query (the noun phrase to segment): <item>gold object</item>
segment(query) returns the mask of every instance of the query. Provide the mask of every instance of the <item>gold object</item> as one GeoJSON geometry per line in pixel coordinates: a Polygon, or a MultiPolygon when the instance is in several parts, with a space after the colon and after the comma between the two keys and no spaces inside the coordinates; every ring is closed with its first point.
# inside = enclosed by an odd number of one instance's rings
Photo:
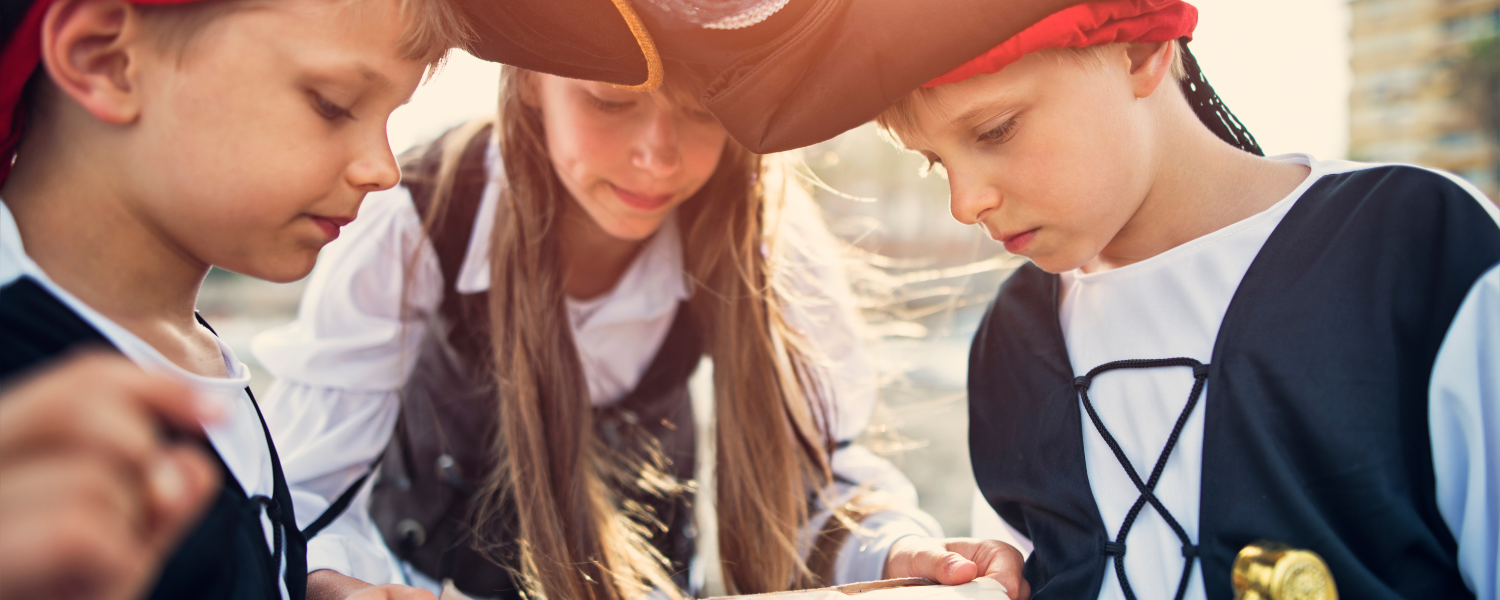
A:
{"type": "Polygon", "coordinates": [[[1338,596],[1333,578],[1325,562],[1316,554],[1310,551],[1295,549],[1279,543],[1260,541],[1247,546],[1240,551],[1232,568],[1231,577],[1236,593],[1235,600],[1337,600],[1338,596]]]}
{"type": "Polygon", "coordinates": [[[653,39],[634,9],[630,4],[630,0],[612,0],[635,38],[646,60],[648,71],[647,81],[635,86],[615,85],[621,89],[638,92],[648,92],[653,91],[660,87],[664,80],[664,68],[659,54],[653,39]]]}

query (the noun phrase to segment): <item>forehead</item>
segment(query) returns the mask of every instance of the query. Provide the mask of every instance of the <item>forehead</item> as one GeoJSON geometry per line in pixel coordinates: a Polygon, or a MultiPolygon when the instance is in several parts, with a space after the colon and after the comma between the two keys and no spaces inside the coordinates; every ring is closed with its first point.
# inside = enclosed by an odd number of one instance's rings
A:
{"type": "Polygon", "coordinates": [[[961,132],[1008,109],[1036,100],[1046,93],[1067,85],[1065,73],[1081,70],[1085,66],[1075,60],[1069,60],[1057,53],[1040,52],[1028,55],[996,73],[976,76],[964,81],[915,90],[880,116],[881,124],[892,132],[902,144],[912,149],[924,149],[950,134],[961,132]]]}

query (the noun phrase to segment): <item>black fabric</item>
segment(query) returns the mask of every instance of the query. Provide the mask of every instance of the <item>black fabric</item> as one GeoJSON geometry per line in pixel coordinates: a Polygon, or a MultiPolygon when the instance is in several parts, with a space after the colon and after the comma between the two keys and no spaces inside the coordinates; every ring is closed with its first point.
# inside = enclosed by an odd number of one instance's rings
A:
{"type": "MultiPolygon", "coordinates": [[[[490,132],[477,134],[461,157],[452,196],[440,211],[430,204],[445,138],[403,156],[403,184],[410,191],[419,214],[432,220],[431,240],[446,284],[438,319],[422,343],[412,375],[401,394],[401,414],[372,495],[371,515],[396,554],[433,580],[453,579],[459,589],[474,596],[520,598],[520,592],[509,571],[517,566],[517,546],[512,542],[480,552],[471,521],[478,491],[494,467],[492,448],[499,433],[497,390],[492,378],[487,293],[461,294],[454,287],[465,256],[488,175],[484,160],[490,132]]],[[[616,405],[593,411],[597,434],[614,453],[635,454],[656,443],[669,461],[669,474],[684,482],[693,478],[695,444],[691,405],[685,384],[703,355],[703,341],[686,302],[681,304],[661,348],[635,389],[616,405]]],[[[693,554],[691,494],[686,492],[663,498],[648,495],[629,485],[620,493],[658,517],[663,525],[650,540],[673,564],[679,585],[686,588],[687,565],[693,554]]],[[[517,527],[513,506],[503,506],[498,521],[482,524],[489,539],[511,540],[517,527]]]]}
{"type": "Polygon", "coordinates": [[[1186,77],[1179,84],[1184,96],[1195,114],[1203,124],[1219,138],[1229,144],[1257,156],[1265,156],[1255,138],[1225,104],[1204,76],[1198,61],[1189,48],[1189,37],[1184,37],[1179,40],[1186,77]]]}
{"type": "MultiPolygon", "coordinates": [[[[1198,544],[1209,599],[1231,599],[1229,571],[1236,553],[1252,541],[1267,539],[1315,551],[1328,562],[1342,596],[1365,599],[1471,597],[1456,568],[1456,543],[1437,510],[1427,414],[1427,390],[1436,353],[1461,302],[1480,275],[1500,260],[1500,230],[1469,193],[1442,176],[1410,167],[1382,167],[1323,177],[1296,203],[1253,262],[1229,306],[1217,340],[1208,375],[1198,544]]],[[[971,457],[982,494],[1004,519],[1036,544],[1024,571],[1038,600],[1097,597],[1107,556],[1126,549],[1108,537],[1089,486],[1083,452],[1081,411],[1058,317],[1058,278],[1027,264],[1004,284],[975,337],[970,365],[971,457]]]]}
{"type": "MultiPolygon", "coordinates": [[[[269,513],[285,540],[286,584],[291,600],[305,599],[306,566],[305,545],[296,528],[290,496],[268,430],[265,437],[270,450],[275,484],[272,499],[260,500],[250,499],[209,443],[198,441],[219,466],[224,484],[218,498],[169,559],[149,597],[153,600],[192,598],[236,600],[266,600],[282,598],[277,584],[280,563],[267,546],[260,518],[263,504],[276,506],[269,513]]],[[[23,277],[0,289],[0,387],[65,354],[88,346],[115,350],[108,340],[87,322],[30,278],[23,277]]]]}
{"type": "Polygon", "coordinates": [[[383,454],[381,459],[377,459],[364,474],[346,488],[344,492],[316,519],[300,531],[305,540],[311,540],[319,533],[345,512],[364,485],[383,460],[383,454]]]}

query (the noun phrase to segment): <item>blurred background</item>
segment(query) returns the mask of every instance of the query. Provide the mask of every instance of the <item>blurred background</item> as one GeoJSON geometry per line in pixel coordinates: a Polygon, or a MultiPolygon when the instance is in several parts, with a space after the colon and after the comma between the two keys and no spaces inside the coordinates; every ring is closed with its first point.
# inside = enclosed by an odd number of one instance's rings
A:
{"type": "MultiPolygon", "coordinates": [[[[1197,0],[1201,21],[1191,47],[1219,94],[1270,154],[1301,152],[1321,158],[1410,162],[1452,171],[1474,182],[1494,198],[1499,175],[1500,97],[1500,0],[1197,0]]],[[[924,507],[941,521],[948,535],[969,535],[974,484],[968,462],[969,435],[964,394],[969,339],[989,298],[1017,263],[978,229],[962,226],[948,215],[946,181],[920,175],[924,159],[897,151],[868,125],[801,152],[812,177],[827,184],[817,195],[833,230],[878,267],[860,282],[865,311],[884,375],[882,404],[865,442],[898,463],[917,484],[924,507]]],[[[498,67],[460,53],[391,118],[390,141],[396,153],[467,120],[495,110],[498,67]]],[[[302,284],[276,285],[215,271],[202,292],[199,307],[246,362],[253,362],[248,341],[257,333],[293,319],[302,284]]],[[[256,389],[268,389],[270,379],[253,364],[256,389]]]]}

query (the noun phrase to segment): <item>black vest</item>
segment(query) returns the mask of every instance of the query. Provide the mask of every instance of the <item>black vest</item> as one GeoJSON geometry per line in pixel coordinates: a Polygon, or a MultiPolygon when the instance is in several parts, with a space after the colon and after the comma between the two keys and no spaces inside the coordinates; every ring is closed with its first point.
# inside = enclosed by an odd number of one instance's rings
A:
{"type": "MultiPolygon", "coordinates": [[[[1384,167],[1322,177],[1298,200],[1250,266],[1224,317],[1208,371],[1198,546],[1208,599],[1231,599],[1230,567],[1239,549],[1262,538],[1312,550],[1328,561],[1341,597],[1363,599],[1472,598],[1456,567],[1456,543],[1438,511],[1428,426],[1428,386],[1436,354],[1462,301],[1478,278],[1500,259],[1500,229],[1469,193],[1443,176],[1410,167],[1384,167]]],[[[1036,544],[1024,571],[1037,600],[1097,598],[1105,574],[1106,548],[1117,532],[1106,531],[1086,475],[1080,402],[1058,318],[1059,279],[1028,263],[1003,285],[974,339],[969,374],[971,456],[980,490],[1002,518],[1036,544]]]]}
{"type": "MultiPolygon", "coordinates": [[[[210,444],[203,447],[218,463],[224,487],[199,524],[186,537],[166,564],[149,597],[154,600],[185,599],[272,600],[281,598],[278,582],[280,567],[267,546],[261,520],[263,500],[250,499],[210,444]]],[[[114,348],[105,337],[31,278],[22,278],[0,289],[0,385],[70,351],[85,347],[114,348]]],[[[286,563],[285,583],[291,600],[305,599],[306,568],[305,543],[296,526],[290,496],[269,431],[265,431],[273,468],[274,490],[267,512],[281,529],[286,563]]]]}
{"type": "MultiPolygon", "coordinates": [[[[465,256],[488,173],[484,161],[489,133],[476,136],[463,156],[450,202],[436,219],[430,236],[446,283],[439,318],[422,343],[412,377],[401,393],[401,414],[372,495],[371,512],[386,541],[397,555],[434,580],[451,578],[461,590],[475,596],[520,598],[510,570],[518,566],[514,543],[492,550],[502,561],[498,562],[476,549],[471,516],[479,489],[494,466],[492,449],[499,430],[496,389],[492,377],[487,294],[460,294],[454,287],[465,256]]],[[[597,433],[615,452],[641,452],[653,438],[670,461],[670,474],[684,482],[692,479],[694,466],[694,425],[686,383],[703,355],[703,342],[687,304],[683,302],[660,350],[637,386],[622,402],[594,412],[597,433]]],[[[621,489],[629,499],[647,507],[667,526],[651,540],[672,562],[680,586],[686,587],[687,565],[693,555],[691,495],[661,498],[621,489]]],[[[403,185],[410,189],[419,214],[427,216],[444,139],[403,156],[403,185]]],[[[481,523],[491,539],[514,539],[516,514],[511,512],[499,523],[481,523]]]]}

